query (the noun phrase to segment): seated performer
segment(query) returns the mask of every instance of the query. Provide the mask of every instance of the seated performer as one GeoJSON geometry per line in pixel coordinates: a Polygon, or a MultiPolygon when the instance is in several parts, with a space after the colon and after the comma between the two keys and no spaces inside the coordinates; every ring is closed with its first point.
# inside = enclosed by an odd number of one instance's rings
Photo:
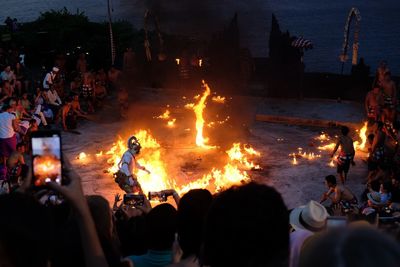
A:
{"type": "Polygon", "coordinates": [[[342,126],[341,131],[342,135],[340,136],[336,145],[331,155],[332,158],[340,146],[341,150],[337,158],[337,172],[340,177],[342,184],[344,184],[347,179],[347,175],[350,167],[350,164],[355,165],[354,160],[355,151],[352,138],[348,136],[349,130],[349,128],[345,126],[342,126]]]}
{"type": "Polygon", "coordinates": [[[119,171],[114,174],[115,181],[120,187],[123,190],[127,193],[134,193],[138,192],[141,194],[143,194],[142,188],[137,180],[137,177],[135,173],[137,169],[145,171],[149,174],[151,173],[144,167],[139,164],[136,160],[135,156],[140,153],[141,146],[138,140],[135,136],[129,138],[127,143],[128,149],[123,155],[121,160],[118,165],[119,171]]]}

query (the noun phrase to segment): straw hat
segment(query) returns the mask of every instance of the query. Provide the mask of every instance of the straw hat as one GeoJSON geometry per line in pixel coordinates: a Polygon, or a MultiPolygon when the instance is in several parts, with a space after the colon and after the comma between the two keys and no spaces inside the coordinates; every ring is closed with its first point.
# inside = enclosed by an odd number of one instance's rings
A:
{"type": "Polygon", "coordinates": [[[381,203],[382,199],[381,201],[381,196],[379,192],[372,192],[367,194],[367,197],[373,204],[378,205],[383,204],[381,203]]]}
{"type": "Polygon", "coordinates": [[[326,224],[326,220],[328,216],[328,213],[323,205],[313,200],[311,200],[307,205],[301,206],[292,210],[290,214],[290,222],[293,228],[296,230],[302,229],[311,231],[316,232],[320,231],[324,229],[326,224]]]}

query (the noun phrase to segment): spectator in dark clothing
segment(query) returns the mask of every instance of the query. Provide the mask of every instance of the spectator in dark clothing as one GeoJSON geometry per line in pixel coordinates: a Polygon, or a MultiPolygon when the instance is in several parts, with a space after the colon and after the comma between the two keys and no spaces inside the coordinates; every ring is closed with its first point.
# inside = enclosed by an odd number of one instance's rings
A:
{"type": "Polygon", "coordinates": [[[217,196],[211,206],[206,221],[205,228],[204,251],[200,258],[201,264],[213,267],[228,266],[254,267],[257,266],[272,266],[277,267],[284,266],[288,266],[289,250],[289,218],[288,211],[279,193],[271,187],[264,185],[252,183],[243,186],[231,188],[217,196]]]}
{"type": "Polygon", "coordinates": [[[390,208],[396,211],[400,211],[400,178],[398,177],[393,177],[392,180],[391,197],[391,201],[390,208]]]}
{"type": "Polygon", "coordinates": [[[198,260],[203,237],[203,229],[206,216],[212,201],[212,195],[207,189],[194,189],[185,194],[180,200],[178,207],[177,219],[178,239],[179,245],[183,253],[180,262],[169,266],[171,267],[195,267],[200,265],[198,260]]]}
{"type": "Polygon", "coordinates": [[[104,197],[97,195],[92,195],[87,197],[89,208],[95,223],[97,232],[98,235],[109,266],[119,266],[121,263],[121,257],[119,245],[119,241],[115,230],[113,224],[112,216],[112,212],[110,208],[109,203],[104,197]]]}
{"type": "Polygon", "coordinates": [[[314,238],[305,244],[300,260],[299,267],[318,267],[322,266],[327,267],[372,267],[376,266],[387,267],[398,267],[400,260],[400,247],[392,238],[369,227],[360,227],[353,229],[340,229],[333,231],[329,231],[319,236],[314,236],[314,238]]]}
{"type": "MultiPolygon", "coordinates": [[[[171,264],[173,258],[172,247],[175,239],[176,227],[176,216],[177,212],[174,207],[166,203],[155,207],[146,216],[146,230],[148,251],[145,255],[137,256],[132,256],[128,257],[133,261],[135,267],[162,267],[171,264]]],[[[133,239],[132,242],[136,242],[133,239]]]]}
{"type": "Polygon", "coordinates": [[[1,213],[0,226],[1,231],[0,238],[0,266],[6,266],[21,267],[25,266],[36,267],[46,267],[51,254],[52,240],[51,241],[52,231],[52,221],[45,207],[33,198],[24,194],[16,193],[6,195],[0,195],[0,209],[1,213]]]}

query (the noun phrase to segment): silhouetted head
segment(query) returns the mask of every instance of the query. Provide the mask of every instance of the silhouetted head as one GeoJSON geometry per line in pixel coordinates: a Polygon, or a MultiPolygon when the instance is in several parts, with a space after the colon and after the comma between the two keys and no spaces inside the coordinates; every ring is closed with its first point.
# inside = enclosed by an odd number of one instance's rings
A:
{"type": "Polygon", "coordinates": [[[245,267],[260,266],[287,266],[289,254],[289,214],[280,194],[274,188],[264,185],[254,183],[250,183],[239,187],[233,187],[216,196],[211,206],[206,220],[205,229],[204,248],[200,260],[203,265],[208,265],[212,267],[229,266],[241,266],[245,267]]]}
{"type": "Polygon", "coordinates": [[[194,189],[185,194],[181,199],[178,206],[177,221],[177,228],[179,244],[183,252],[182,258],[185,258],[191,255],[199,256],[200,249],[202,242],[203,230],[205,218],[212,201],[212,195],[207,189],[194,189]]]}
{"type": "Polygon", "coordinates": [[[335,176],[333,175],[329,175],[325,177],[325,180],[328,187],[331,187],[337,185],[337,181],[335,176]]]}
{"type": "Polygon", "coordinates": [[[322,266],[327,267],[371,267],[376,266],[395,267],[399,265],[400,259],[400,248],[398,243],[393,239],[382,232],[377,231],[370,227],[362,226],[355,228],[351,228],[329,231],[313,238],[306,243],[302,250],[299,267],[318,267],[322,266]]]}
{"type": "Polygon", "coordinates": [[[175,208],[171,205],[166,203],[157,206],[148,213],[146,217],[146,231],[148,239],[148,248],[152,250],[171,250],[174,240],[175,240],[177,212],[175,208]]]}
{"type": "Polygon", "coordinates": [[[51,255],[53,228],[52,221],[45,207],[33,198],[27,195],[16,193],[5,195],[0,195],[0,212],[1,216],[0,223],[0,266],[10,266],[17,267],[21,266],[46,267],[51,255]]]}
{"type": "Polygon", "coordinates": [[[345,136],[347,136],[350,130],[349,129],[347,126],[342,126],[341,129],[341,133],[345,136]]]}

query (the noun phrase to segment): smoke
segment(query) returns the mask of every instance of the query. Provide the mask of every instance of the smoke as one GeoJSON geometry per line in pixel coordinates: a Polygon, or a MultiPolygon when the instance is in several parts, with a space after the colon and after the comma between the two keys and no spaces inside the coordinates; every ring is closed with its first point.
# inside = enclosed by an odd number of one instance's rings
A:
{"type": "Polygon", "coordinates": [[[267,1],[259,0],[222,0],[218,1],[214,0],[146,0],[146,8],[158,17],[160,24],[161,30],[168,33],[185,35],[197,38],[206,38],[211,37],[211,34],[222,31],[229,23],[236,12],[238,14],[239,24],[242,42],[242,46],[247,46],[252,50],[256,50],[257,54],[265,52],[257,51],[266,49],[267,43],[267,37],[269,32],[271,17],[271,12],[267,1]]]}

